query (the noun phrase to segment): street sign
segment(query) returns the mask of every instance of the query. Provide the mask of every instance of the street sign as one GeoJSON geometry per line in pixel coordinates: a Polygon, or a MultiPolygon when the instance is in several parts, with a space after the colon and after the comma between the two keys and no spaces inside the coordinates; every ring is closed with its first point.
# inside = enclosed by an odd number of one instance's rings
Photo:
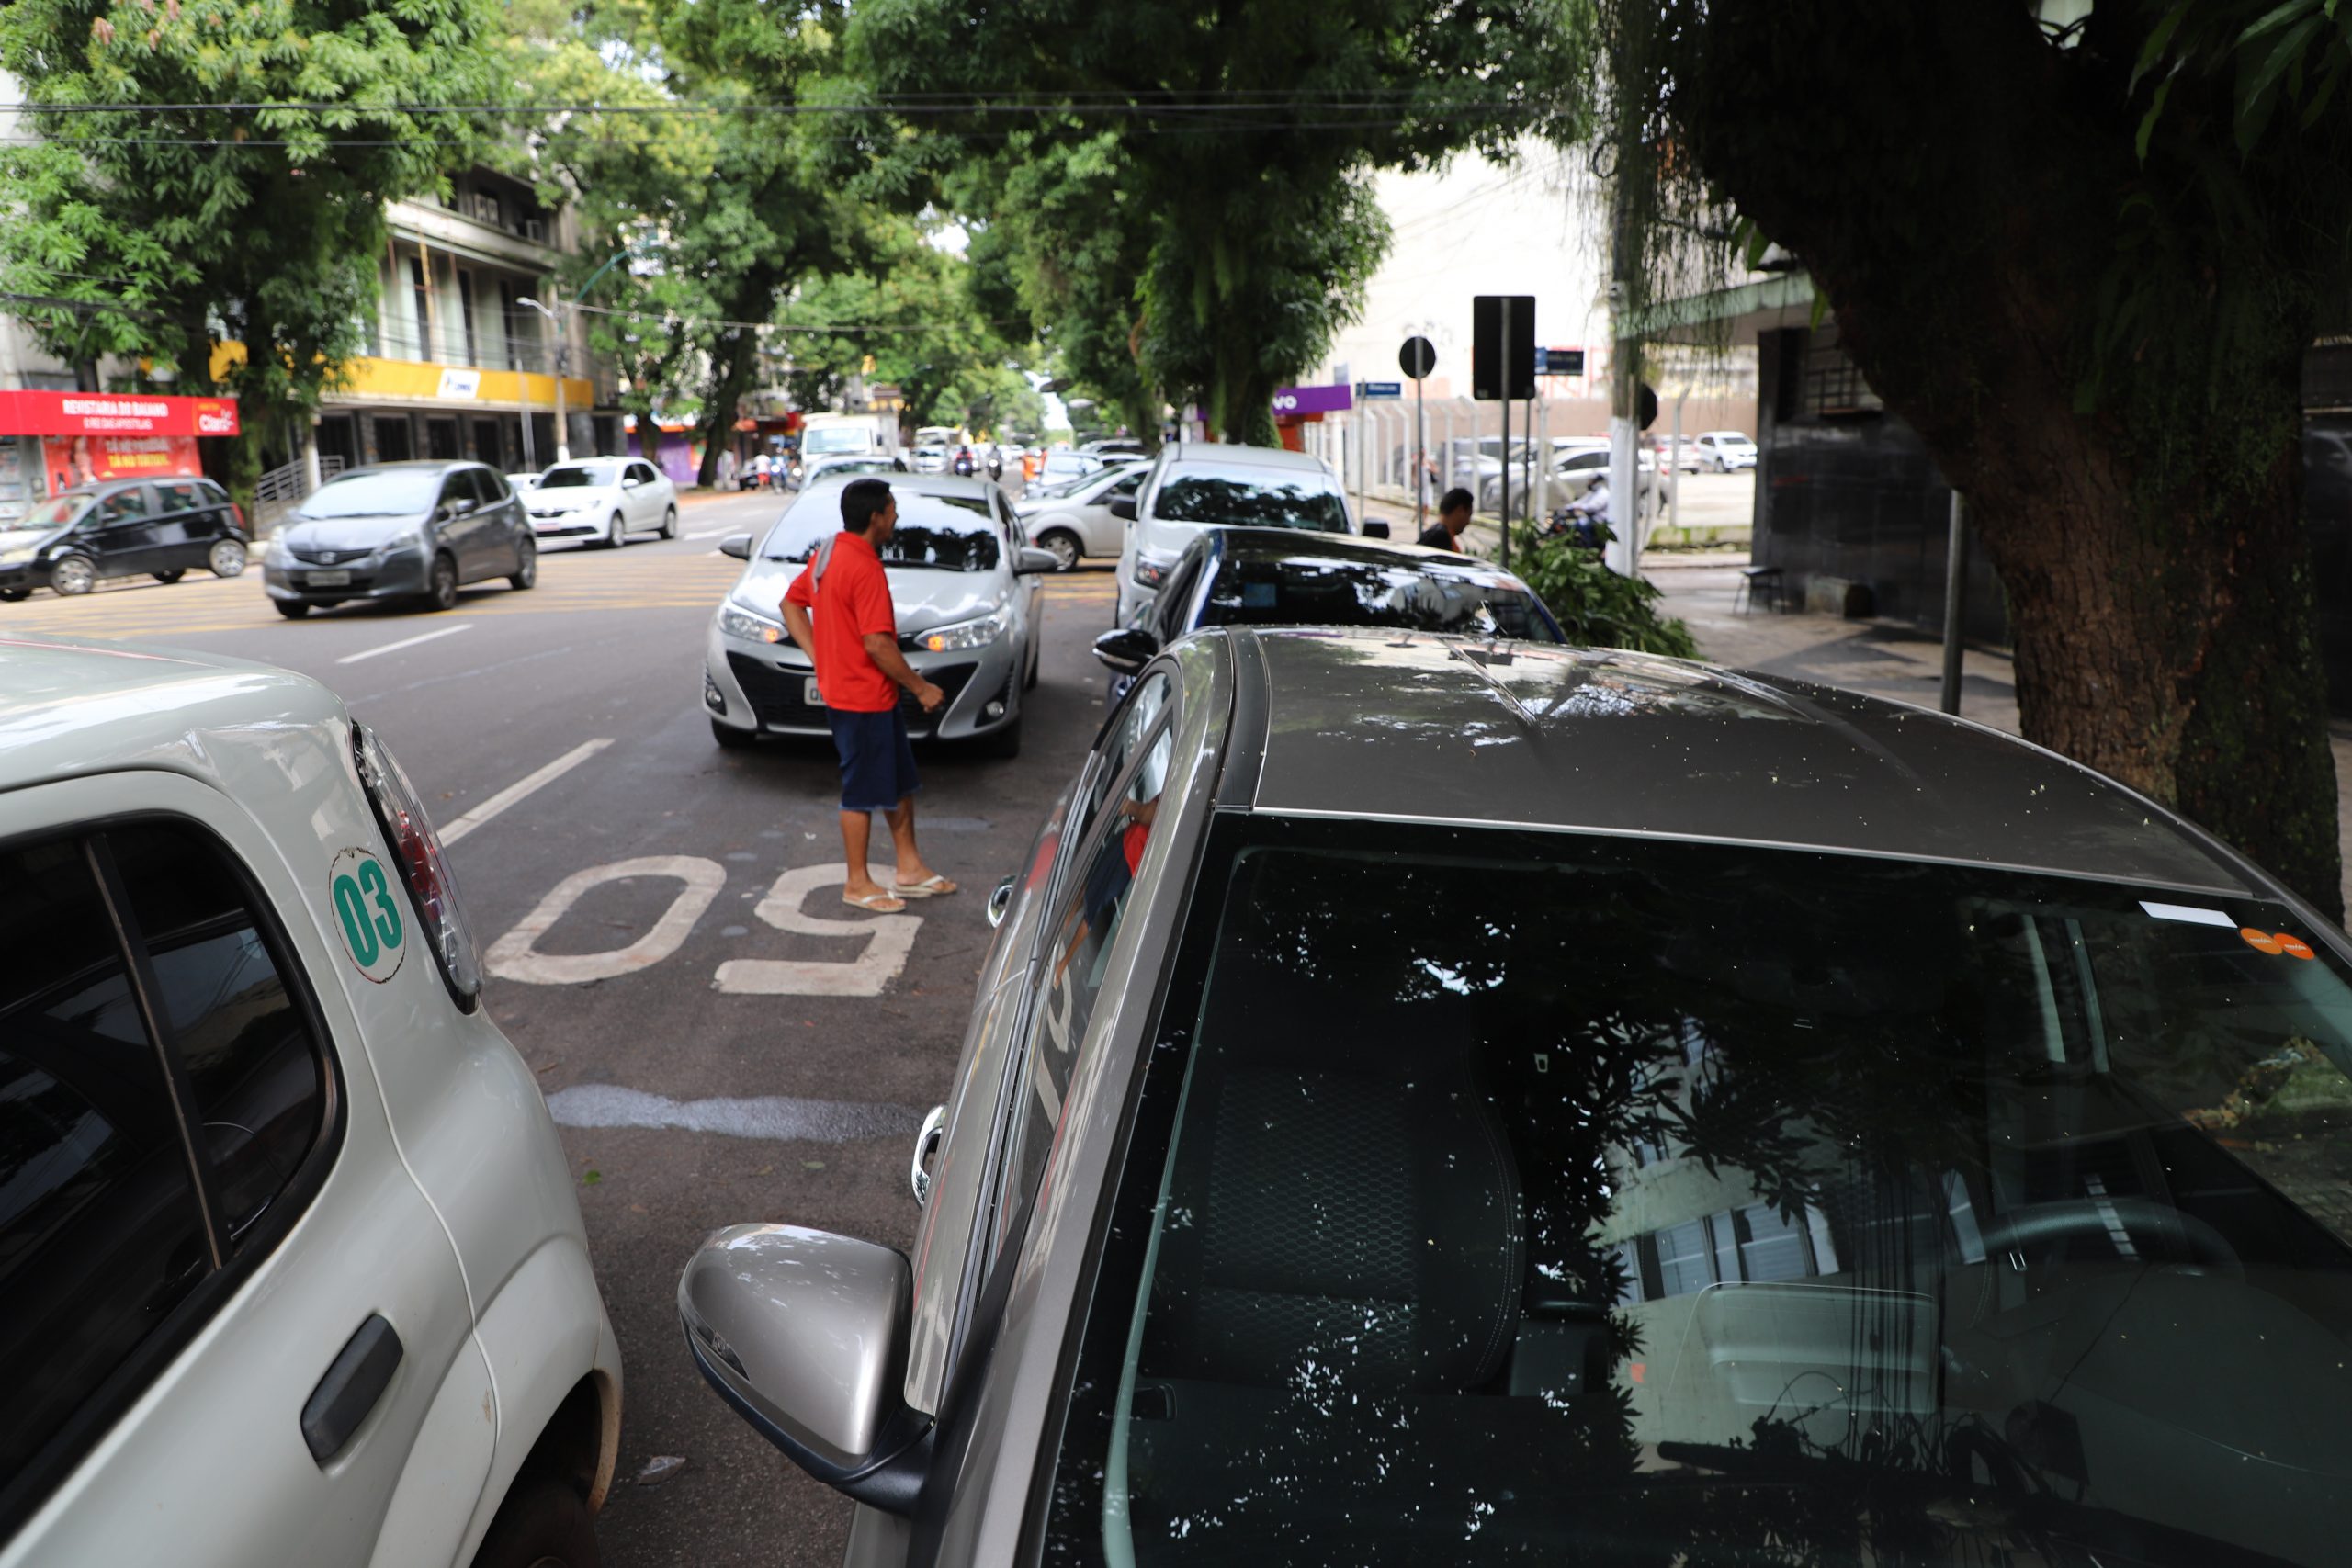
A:
{"type": "Polygon", "coordinates": [[[1535,300],[1533,296],[1474,296],[1472,397],[1485,400],[1531,399],[1534,396],[1535,359],[1533,323],[1535,300]]]}
{"type": "Polygon", "coordinates": [[[1551,347],[1535,349],[1538,374],[1563,377],[1582,377],[1585,373],[1585,351],[1581,348],[1551,347]]]}
{"type": "Polygon", "coordinates": [[[1272,412],[1278,416],[1307,415],[1347,411],[1352,407],[1351,389],[1347,385],[1317,385],[1279,388],[1272,397],[1272,412]]]}
{"type": "Polygon", "coordinates": [[[1366,382],[1357,383],[1356,393],[1362,398],[1367,400],[1399,399],[1402,395],[1402,384],[1398,382],[1366,382]]]}
{"type": "Polygon", "coordinates": [[[1399,352],[1399,367],[1408,378],[1417,381],[1425,378],[1434,367],[1436,357],[1433,346],[1426,337],[1416,335],[1407,339],[1399,352]]]}

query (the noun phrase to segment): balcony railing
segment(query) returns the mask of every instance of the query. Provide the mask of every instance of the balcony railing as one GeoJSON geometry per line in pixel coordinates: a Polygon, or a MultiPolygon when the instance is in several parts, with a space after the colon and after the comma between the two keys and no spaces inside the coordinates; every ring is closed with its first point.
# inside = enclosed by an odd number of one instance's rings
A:
{"type": "Polygon", "coordinates": [[[377,357],[496,370],[511,370],[539,374],[554,373],[554,347],[525,336],[508,335],[503,338],[478,329],[472,333],[445,323],[435,332],[417,332],[398,324],[374,326],[368,334],[377,357]]]}

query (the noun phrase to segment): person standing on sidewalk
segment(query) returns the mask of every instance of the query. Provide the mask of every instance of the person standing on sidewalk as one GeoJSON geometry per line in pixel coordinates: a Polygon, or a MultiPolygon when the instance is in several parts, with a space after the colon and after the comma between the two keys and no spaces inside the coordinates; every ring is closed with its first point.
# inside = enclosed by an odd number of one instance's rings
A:
{"type": "Polygon", "coordinates": [[[788,589],[779,609],[789,635],[811,660],[834,738],[842,778],[840,821],[847,865],[843,902],[876,913],[899,912],[909,899],[953,894],[958,886],[926,867],[917,846],[913,796],[920,786],[899,691],[911,694],[927,714],[941,706],[945,694],[909,666],[899,646],[892,599],[878,552],[894,534],[898,510],[887,482],[872,479],[852,481],[842,492],[842,530],[821,545],[788,589]],[[892,886],[887,890],[874,880],[866,867],[872,812],[884,812],[896,851],[892,886]]]}
{"type": "Polygon", "coordinates": [[[1418,543],[1423,547],[1463,553],[1459,536],[1470,527],[1473,514],[1474,500],[1468,489],[1457,487],[1447,491],[1439,503],[1439,519],[1419,536],[1418,543]]]}

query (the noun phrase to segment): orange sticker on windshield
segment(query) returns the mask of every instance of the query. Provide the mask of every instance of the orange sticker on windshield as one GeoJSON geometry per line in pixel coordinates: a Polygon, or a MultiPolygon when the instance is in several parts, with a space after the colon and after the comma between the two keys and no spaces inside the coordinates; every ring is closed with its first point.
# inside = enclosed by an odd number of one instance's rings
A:
{"type": "Polygon", "coordinates": [[[2263,953],[2275,955],[2284,952],[2284,942],[2278,937],[2253,928],[2242,928],[2238,933],[2247,944],[2263,953]]]}
{"type": "Polygon", "coordinates": [[[2287,933],[2282,932],[2275,934],[2275,939],[2288,955],[2302,960],[2312,960],[2316,956],[2312,948],[2300,939],[2287,933]]]}

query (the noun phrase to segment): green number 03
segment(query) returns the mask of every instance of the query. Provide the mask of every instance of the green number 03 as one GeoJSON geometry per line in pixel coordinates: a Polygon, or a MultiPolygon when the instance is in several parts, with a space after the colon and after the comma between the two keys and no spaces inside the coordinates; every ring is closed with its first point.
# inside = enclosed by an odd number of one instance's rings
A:
{"type": "Polygon", "coordinates": [[[332,896],[352,953],[362,968],[373,967],[381,954],[399,949],[405,933],[398,908],[379,862],[368,858],[358,865],[356,875],[346,874],[334,878],[332,896]],[[375,907],[372,915],[368,905],[371,899],[375,907]]]}

